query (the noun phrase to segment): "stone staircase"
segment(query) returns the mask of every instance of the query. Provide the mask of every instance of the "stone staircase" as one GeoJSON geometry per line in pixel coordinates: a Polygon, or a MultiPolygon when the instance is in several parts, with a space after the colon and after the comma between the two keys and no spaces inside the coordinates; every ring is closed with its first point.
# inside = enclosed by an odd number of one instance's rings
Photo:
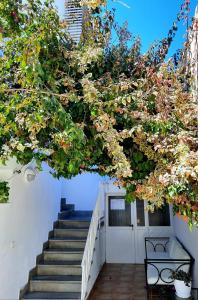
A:
{"type": "Polygon", "coordinates": [[[23,300],[31,299],[40,300],[52,299],[76,300],[81,298],[81,264],[92,213],[91,211],[75,211],[74,205],[66,204],[65,199],[61,199],[61,211],[58,217],[58,221],[54,223],[54,228],[52,232],[50,232],[48,241],[44,246],[42,255],[37,260],[37,265],[34,271],[32,271],[29,277],[29,282],[26,288],[26,292],[23,292],[24,296],[19,297],[23,300]]]}

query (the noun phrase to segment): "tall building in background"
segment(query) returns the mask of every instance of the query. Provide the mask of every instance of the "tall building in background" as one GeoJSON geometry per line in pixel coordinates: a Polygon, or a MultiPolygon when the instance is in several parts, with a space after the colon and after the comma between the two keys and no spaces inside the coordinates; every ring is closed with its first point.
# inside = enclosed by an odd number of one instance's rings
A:
{"type": "Polygon", "coordinates": [[[84,9],[79,5],[80,0],[65,0],[65,18],[68,24],[68,31],[75,42],[78,43],[82,32],[83,16],[84,9]]]}
{"type": "Polygon", "coordinates": [[[193,67],[192,68],[192,74],[195,80],[195,83],[193,87],[193,90],[195,90],[196,96],[197,98],[198,86],[198,6],[196,7],[195,16],[193,21],[192,30],[190,35],[191,41],[191,50],[190,48],[192,63],[193,67]]]}

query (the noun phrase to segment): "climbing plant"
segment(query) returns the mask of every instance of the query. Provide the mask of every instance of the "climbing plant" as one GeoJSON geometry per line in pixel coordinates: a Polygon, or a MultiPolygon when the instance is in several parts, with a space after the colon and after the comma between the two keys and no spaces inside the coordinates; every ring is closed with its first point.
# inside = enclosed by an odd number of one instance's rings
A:
{"type": "Polygon", "coordinates": [[[141,41],[130,34],[125,23],[121,28],[115,21],[114,12],[106,9],[106,2],[101,0],[82,0],[79,4],[87,6],[83,32],[79,44],[74,43],[67,32],[67,22],[60,20],[52,0],[47,0],[43,3],[39,0],[27,0],[25,4],[15,0],[2,0],[0,4],[0,29],[1,37],[0,80],[0,158],[2,162],[13,156],[23,165],[35,158],[39,167],[44,160],[54,171],[53,176],[70,178],[86,170],[117,178],[117,185],[127,188],[127,201],[132,201],[137,197],[147,201],[150,209],[162,206],[165,202],[172,203],[176,213],[188,218],[189,225],[198,225],[197,178],[197,105],[191,89],[190,69],[187,60],[188,42],[185,50],[167,61],[166,55],[177,30],[177,23],[187,18],[189,7],[189,0],[185,1],[166,38],[151,47],[145,54],[141,54],[141,41]],[[117,35],[117,43],[112,43],[112,33],[117,35]]]}
{"type": "Polygon", "coordinates": [[[7,203],[9,199],[9,188],[10,190],[8,183],[9,182],[0,181],[0,203],[7,203]]]}

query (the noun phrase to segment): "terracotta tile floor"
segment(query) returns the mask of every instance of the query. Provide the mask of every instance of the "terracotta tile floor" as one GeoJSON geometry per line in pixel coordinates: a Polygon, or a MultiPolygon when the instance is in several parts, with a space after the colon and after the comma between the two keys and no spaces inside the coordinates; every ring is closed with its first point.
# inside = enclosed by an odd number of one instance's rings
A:
{"type": "Polygon", "coordinates": [[[89,298],[89,300],[147,300],[147,295],[145,287],[145,276],[144,265],[126,264],[105,264],[97,280],[89,298]]]}

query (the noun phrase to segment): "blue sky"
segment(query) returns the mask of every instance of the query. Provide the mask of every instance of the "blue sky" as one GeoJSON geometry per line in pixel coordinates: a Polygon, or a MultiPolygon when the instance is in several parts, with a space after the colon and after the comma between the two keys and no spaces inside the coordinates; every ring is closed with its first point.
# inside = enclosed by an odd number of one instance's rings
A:
{"type": "MultiPolygon", "coordinates": [[[[116,9],[116,19],[120,25],[127,21],[129,26],[130,31],[135,35],[140,35],[142,42],[142,52],[144,53],[154,41],[159,40],[166,37],[167,33],[176,17],[181,5],[183,1],[181,0],[108,0],[108,6],[116,9]],[[115,1],[119,1],[124,3],[131,8],[128,8],[115,1]]],[[[184,41],[183,37],[186,31],[186,26],[181,23],[177,32],[176,36],[172,45],[169,52],[169,57],[176,52],[176,50],[182,47],[184,41]]],[[[64,4],[65,0],[54,0],[59,10],[60,15],[63,16],[64,10],[64,4]]],[[[198,5],[198,0],[191,0],[191,8],[190,17],[194,16],[195,12],[196,5],[198,5]]]]}
{"type": "MultiPolygon", "coordinates": [[[[135,35],[140,35],[142,42],[142,52],[145,52],[154,41],[162,39],[164,37],[166,37],[167,33],[176,17],[181,5],[182,1],[180,0],[123,0],[119,2],[123,2],[131,8],[128,8],[118,3],[108,0],[109,6],[116,8],[116,20],[121,24],[127,20],[130,31],[135,35]]],[[[179,48],[181,48],[184,41],[183,35],[185,34],[186,26],[182,24],[180,24],[176,37],[171,47],[169,55],[172,55],[179,48]]],[[[196,5],[198,5],[198,0],[191,0],[191,10],[190,15],[194,17],[195,9],[196,5]]]]}

